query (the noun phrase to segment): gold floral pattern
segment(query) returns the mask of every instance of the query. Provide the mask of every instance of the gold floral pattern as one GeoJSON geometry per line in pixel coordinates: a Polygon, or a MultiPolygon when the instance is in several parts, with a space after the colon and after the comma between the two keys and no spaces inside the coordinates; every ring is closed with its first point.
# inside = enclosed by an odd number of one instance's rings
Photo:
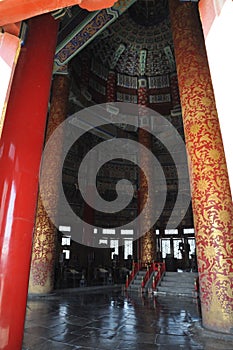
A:
{"type": "Polygon", "coordinates": [[[196,239],[203,322],[205,327],[214,330],[231,333],[233,322],[233,297],[232,293],[233,281],[232,277],[233,271],[233,208],[225,157],[223,147],[213,91],[198,10],[197,3],[183,3],[176,0],[170,0],[170,10],[178,78],[183,117],[185,135],[189,165],[196,239]]]}
{"type": "MultiPolygon", "coordinates": [[[[56,250],[55,248],[56,242],[56,229],[45,210],[39,195],[38,201],[35,228],[33,246],[29,287],[29,292],[34,293],[45,293],[50,292],[53,288],[53,280],[54,262],[56,250]]],[[[69,80],[67,75],[55,75],[53,83],[53,88],[51,106],[46,136],[47,141],[55,129],[65,118],[69,91],[69,80]]],[[[57,184],[53,182],[56,177],[54,176],[57,172],[59,160],[51,154],[51,166],[49,170],[52,174],[50,178],[52,179],[49,184],[48,195],[57,191],[57,184]]],[[[54,203],[54,209],[56,210],[57,203],[54,203]]],[[[52,195],[53,198],[57,196],[52,195]]]]}
{"type": "MultiPolygon", "coordinates": [[[[143,171],[143,168],[151,178],[153,175],[151,172],[151,162],[150,158],[146,157],[145,154],[140,154],[141,167],[140,176],[139,206],[141,211],[144,207],[148,200],[147,213],[146,211],[144,219],[148,223],[152,223],[153,213],[152,205],[149,201],[153,201],[153,198],[149,198],[148,191],[148,185],[146,177],[143,171]]],[[[156,250],[155,243],[155,238],[153,228],[152,228],[142,236],[141,241],[141,258],[143,264],[150,263],[155,259],[155,254],[156,250]]],[[[142,87],[138,89],[138,104],[142,106],[139,110],[139,117],[147,118],[146,117],[147,110],[142,107],[148,105],[148,97],[147,88],[142,88],[142,87]]],[[[151,150],[152,145],[152,141],[150,133],[143,129],[139,127],[138,139],[139,143],[151,150]]],[[[147,226],[145,222],[140,222],[140,228],[147,226]]]]}

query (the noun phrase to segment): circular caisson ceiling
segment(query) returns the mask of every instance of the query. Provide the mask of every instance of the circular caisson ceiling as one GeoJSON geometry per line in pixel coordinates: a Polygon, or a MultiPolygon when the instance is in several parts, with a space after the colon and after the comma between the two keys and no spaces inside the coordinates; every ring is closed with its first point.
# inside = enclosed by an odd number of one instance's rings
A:
{"type": "Polygon", "coordinates": [[[89,51],[93,59],[101,62],[106,69],[114,70],[118,73],[134,76],[139,76],[143,75],[150,76],[169,74],[175,71],[175,63],[173,49],[173,43],[169,17],[167,2],[166,0],[160,0],[146,1],[139,0],[117,20],[98,36],[83,52],[89,51]]]}

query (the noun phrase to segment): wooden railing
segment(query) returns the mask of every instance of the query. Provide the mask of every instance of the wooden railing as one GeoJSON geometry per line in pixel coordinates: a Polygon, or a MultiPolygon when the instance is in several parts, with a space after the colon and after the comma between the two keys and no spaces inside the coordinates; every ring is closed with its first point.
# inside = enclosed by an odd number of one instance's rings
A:
{"type": "Polygon", "coordinates": [[[147,267],[147,271],[142,282],[142,288],[144,288],[149,280],[151,276],[154,272],[157,272],[156,276],[153,278],[152,289],[155,289],[157,284],[161,277],[163,272],[165,271],[165,263],[155,262],[154,262],[149,266],[147,267]]]}
{"type": "Polygon", "coordinates": [[[157,272],[156,276],[153,276],[152,289],[153,290],[155,290],[157,285],[166,269],[165,264],[165,262],[161,263],[156,263],[159,264],[157,269],[158,273],[157,272]]]}
{"type": "Polygon", "coordinates": [[[134,262],[133,260],[132,266],[132,270],[130,274],[126,276],[126,290],[134,278],[137,273],[142,267],[141,261],[139,259],[139,262],[134,262]]]}
{"type": "Polygon", "coordinates": [[[141,287],[144,288],[146,284],[149,280],[151,276],[154,272],[157,272],[156,276],[153,276],[152,289],[154,290],[162,276],[162,275],[165,271],[165,262],[153,262],[151,265],[143,266],[141,262],[137,262],[133,262],[132,267],[132,271],[130,275],[126,277],[126,290],[139,270],[140,271],[142,268],[146,267],[147,270],[145,275],[142,281],[141,287]]]}

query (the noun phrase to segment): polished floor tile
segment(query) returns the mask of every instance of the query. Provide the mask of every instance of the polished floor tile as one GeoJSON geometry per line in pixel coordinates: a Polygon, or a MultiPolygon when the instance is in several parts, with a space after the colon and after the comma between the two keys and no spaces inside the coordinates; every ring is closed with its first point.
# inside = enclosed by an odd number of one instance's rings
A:
{"type": "Polygon", "coordinates": [[[223,350],[233,350],[233,342],[226,341],[204,336],[198,330],[194,331],[196,323],[199,327],[201,322],[197,300],[190,298],[166,296],[158,297],[151,295],[132,294],[126,293],[119,288],[118,290],[98,290],[94,292],[88,289],[83,293],[77,290],[58,292],[46,297],[29,298],[28,302],[23,345],[23,350],[78,350],[152,350],[212,350],[216,349],[223,350]]]}

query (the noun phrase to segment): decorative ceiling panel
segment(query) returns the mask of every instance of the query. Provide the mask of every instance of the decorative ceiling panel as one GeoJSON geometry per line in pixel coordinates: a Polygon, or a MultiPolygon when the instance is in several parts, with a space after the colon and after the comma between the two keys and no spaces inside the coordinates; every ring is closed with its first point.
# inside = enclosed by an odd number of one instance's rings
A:
{"type": "MultiPolygon", "coordinates": [[[[92,57],[103,64],[106,68],[110,69],[114,66],[115,71],[119,73],[134,76],[138,76],[142,75],[140,61],[140,52],[146,52],[143,73],[143,75],[149,76],[164,75],[175,71],[173,48],[173,42],[169,18],[166,16],[161,22],[151,25],[143,25],[136,23],[129,10],[103,32],[98,37],[87,49],[92,57]],[[117,55],[120,45],[124,46],[124,50],[119,54],[117,55]]],[[[131,8],[131,10],[138,4],[136,3],[131,8]]]]}

